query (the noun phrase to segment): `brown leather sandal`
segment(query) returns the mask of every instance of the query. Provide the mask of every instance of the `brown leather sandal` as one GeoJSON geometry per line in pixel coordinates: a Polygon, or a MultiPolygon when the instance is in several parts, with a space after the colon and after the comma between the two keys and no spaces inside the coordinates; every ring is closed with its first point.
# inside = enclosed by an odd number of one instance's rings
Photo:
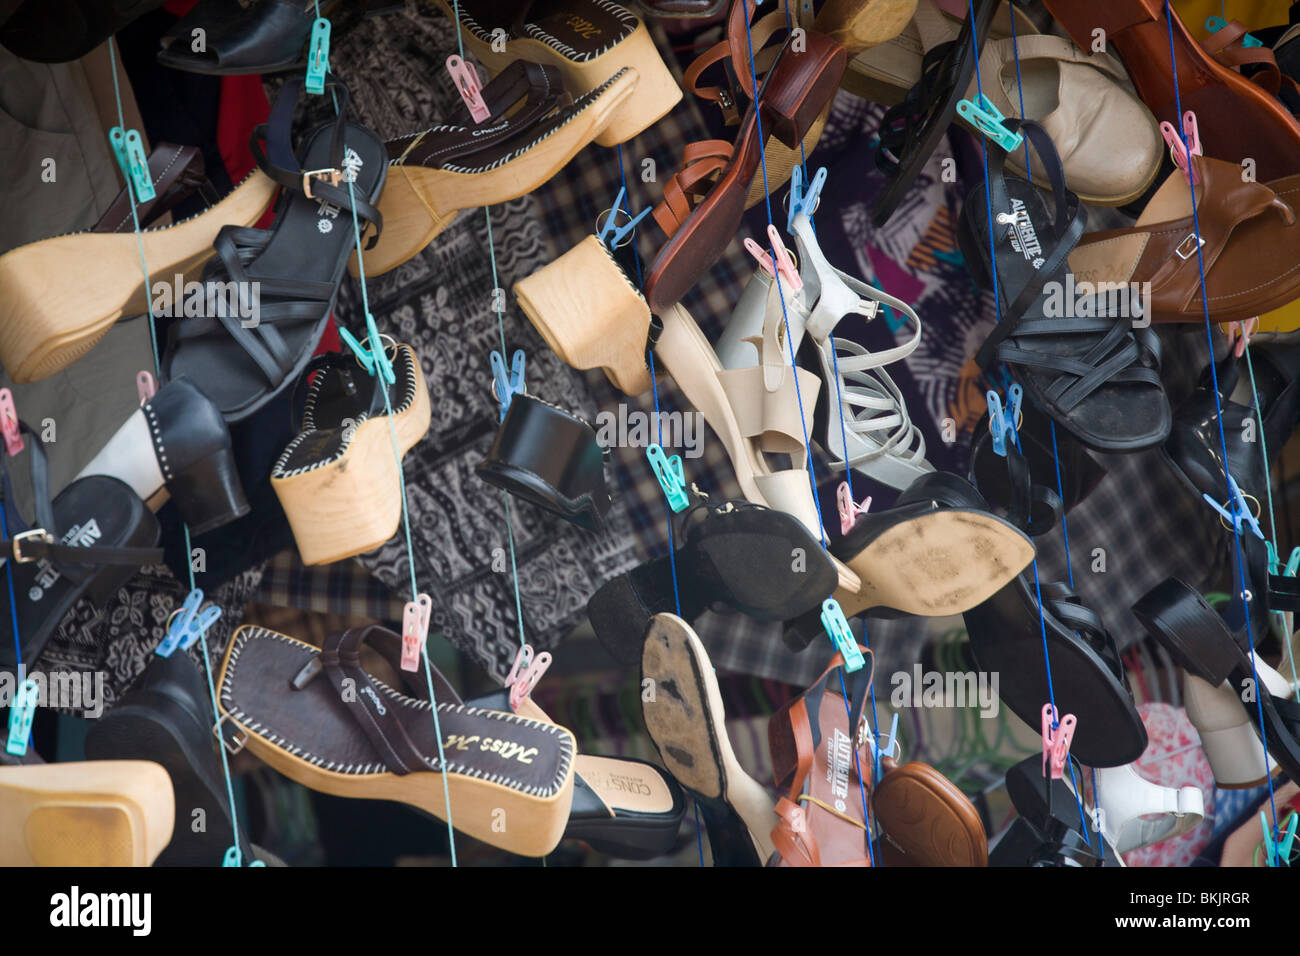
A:
{"type": "Polygon", "coordinates": [[[1247,78],[1273,96],[1278,96],[1283,86],[1300,95],[1300,84],[1280,69],[1274,50],[1266,46],[1247,47],[1243,41],[1247,34],[1247,27],[1236,20],[1231,20],[1217,32],[1202,41],[1201,46],[1219,63],[1244,74],[1243,66],[1254,65],[1260,67],[1247,78]]]}
{"type": "Polygon", "coordinates": [[[891,757],[882,759],[882,775],[872,796],[872,806],[883,835],[878,845],[883,850],[882,863],[887,866],[957,866],[982,867],[988,864],[987,838],[979,813],[966,795],[941,773],[926,763],[914,761],[900,766],[891,757]]]}
{"type": "Polygon", "coordinates": [[[866,664],[855,673],[846,673],[842,656],[837,653],[822,676],[807,691],[772,716],[769,725],[769,740],[777,787],[787,794],[777,804],[778,823],[771,836],[779,858],[776,866],[839,866],[864,867],[872,865],[865,802],[871,798],[871,755],[866,736],[863,709],[871,683],[875,663],[871,651],[861,647],[866,664]],[[846,707],[845,688],[850,702],[846,707]]]}
{"type": "MultiPolygon", "coordinates": [[[[1300,174],[1269,182],[1243,182],[1241,168],[1233,163],[1194,155],[1190,158],[1197,176],[1196,207],[1211,322],[1224,322],[1250,318],[1280,307],[1300,297],[1300,229],[1294,211],[1300,203],[1300,174]]],[[[1150,283],[1150,296],[1142,301],[1153,322],[1204,322],[1205,311],[1202,300],[1191,192],[1182,170],[1175,170],[1152,198],[1133,228],[1102,231],[1084,235],[1068,259],[1076,283],[1150,283]]]]}
{"type": "Polygon", "coordinates": [[[450,799],[451,822],[458,831],[510,852],[535,858],[555,848],[567,825],[573,792],[575,742],[568,730],[550,723],[464,705],[440,674],[433,672],[444,765],[439,758],[439,747],[423,674],[400,672],[401,637],[379,626],[357,627],[328,638],[322,649],[261,627],[245,626],[236,631],[227,650],[218,684],[222,739],[231,750],[247,748],[277,770],[310,789],[345,797],[399,801],[446,820],[444,777],[450,799]],[[362,664],[363,644],[379,652],[407,682],[401,691],[374,677],[362,664]]]}

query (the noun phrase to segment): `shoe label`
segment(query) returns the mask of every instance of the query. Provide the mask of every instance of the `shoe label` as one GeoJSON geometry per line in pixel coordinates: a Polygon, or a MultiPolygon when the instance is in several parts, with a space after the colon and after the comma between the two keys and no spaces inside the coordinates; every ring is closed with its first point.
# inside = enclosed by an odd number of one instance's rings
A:
{"type": "Polygon", "coordinates": [[[846,802],[848,795],[848,782],[852,759],[851,739],[837,727],[827,743],[826,766],[826,781],[835,798],[834,803],[835,809],[843,814],[846,810],[846,802]]]}
{"type": "Polygon", "coordinates": [[[515,742],[476,735],[449,734],[443,744],[444,751],[468,751],[472,744],[478,744],[478,751],[496,753],[504,759],[514,759],[525,764],[531,764],[538,753],[538,747],[527,747],[515,742]]]}
{"type": "MultiPolygon", "coordinates": [[[[321,199],[317,199],[318,207],[317,213],[318,217],[317,229],[322,234],[327,234],[331,232],[334,226],[334,221],[340,214],[340,207],[321,199]]],[[[345,156],[342,162],[342,183],[354,183],[364,165],[363,159],[350,147],[345,149],[345,156]]]]}
{"type": "Polygon", "coordinates": [[[1012,213],[1014,220],[1011,224],[1010,241],[1013,249],[1018,252],[1037,270],[1045,260],[1041,257],[1042,248],[1033,225],[1029,219],[1023,200],[1012,198],[1012,213]]]}
{"type": "MultiPolygon", "coordinates": [[[[60,543],[67,546],[82,547],[92,546],[102,538],[102,533],[95,519],[91,518],[84,525],[75,525],[61,538],[60,543]]],[[[37,573],[35,582],[28,592],[28,598],[33,602],[40,601],[48,589],[60,579],[61,575],[49,559],[39,559],[37,566],[37,573]]]]}

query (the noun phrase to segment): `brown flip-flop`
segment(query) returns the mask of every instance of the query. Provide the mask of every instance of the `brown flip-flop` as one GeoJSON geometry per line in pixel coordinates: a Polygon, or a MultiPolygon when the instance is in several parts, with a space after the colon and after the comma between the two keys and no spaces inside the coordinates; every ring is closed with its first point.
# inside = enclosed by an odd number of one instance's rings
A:
{"type": "Polygon", "coordinates": [[[882,779],[877,782],[872,798],[873,810],[882,831],[883,863],[888,866],[987,866],[987,839],[978,811],[960,789],[930,765],[915,761],[899,766],[891,757],[882,759],[882,779]]]}

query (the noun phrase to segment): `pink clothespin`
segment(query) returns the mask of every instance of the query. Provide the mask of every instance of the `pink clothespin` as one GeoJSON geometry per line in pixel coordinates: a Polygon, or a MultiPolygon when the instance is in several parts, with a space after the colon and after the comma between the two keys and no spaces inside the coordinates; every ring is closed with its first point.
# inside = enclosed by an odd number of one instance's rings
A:
{"type": "Polygon", "coordinates": [[[0,390],[0,434],[2,434],[6,452],[10,455],[16,455],[24,450],[25,445],[20,432],[19,423],[11,391],[6,388],[0,390]]]}
{"type": "Polygon", "coordinates": [[[871,496],[866,497],[860,505],[854,502],[847,482],[840,482],[836,493],[838,510],[841,522],[841,535],[848,534],[855,524],[858,515],[868,513],[872,500],[871,496]]]}
{"type": "Polygon", "coordinates": [[[552,661],[552,657],[548,651],[535,655],[532,646],[525,643],[517,653],[513,666],[507,678],[506,685],[510,691],[509,697],[511,709],[516,712],[538,683],[552,661]]]}
{"type": "Polygon", "coordinates": [[[157,383],[152,374],[146,370],[142,370],[137,374],[136,379],[137,388],[140,404],[142,406],[152,399],[157,393],[157,383]]]}
{"type": "Polygon", "coordinates": [[[750,238],[744,240],[744,248],[752,255],[767,274],[774,277],[779,273],[786,286],[792,291],[799,291],[803,284],[792,257],[782,241],[774,225],[769,224],[767,233],[774,253],[764,249],[750,238]]]}
{"type": "Polygon", "coordinates": [[[1183,122],[1183,132],[1186,137],[1186,147],[1176,127],[1166,121],[1160,123],[1160,130],[1169,147],[1172,159],[1183,171],[1193,185],[1200,183],[1188,156],[1202,156],[1203,152],[1198,130],[1197,122],[1194,112],[1189,110],[1184,113],[1183,122]]]}
{"type": "Polygon", "coordinates": [[[1055,709],[1050,702],[1043,705],[1042,717],[1043,775],[1047,776],[1050,768],[1051,779],[1062,779],[1077,720],[1074,714],[1067,714],[1057,722],[1055,709]]]}
{"type": "Polygon", "coordinates": [[[1259,316],[1246,320],[1226,323],[1230,343],[1235,338],[1234,356],[1238,358],[1242,356],[1258,326],[1259,316]]]}
{"type": "Polygon", "coordinates": [[[427,640],[431,609],[431,598],[426,594],[417,594],[416,600],[405,604],[403,619],[400,668],[406,671],[414,672],[418,670],[421,652],[427,640]]]}
{"type": "Polygon", "coordinates": [[[476,71],[459,56],[453,54],[446,59],[446,67],[471,114],[473,121],[477,124],[482,124],[491,114],[482,97],[482,86],[476,71]]]}

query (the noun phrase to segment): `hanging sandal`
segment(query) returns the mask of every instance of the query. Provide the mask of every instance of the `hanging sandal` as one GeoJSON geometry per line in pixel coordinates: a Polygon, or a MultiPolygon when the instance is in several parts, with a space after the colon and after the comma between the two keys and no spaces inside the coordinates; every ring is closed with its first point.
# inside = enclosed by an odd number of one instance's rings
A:
{"type": "Polygon", "coordinates": [[[1198,826],[1204,818],[1204,799],[1200,790],[1194,786],[1176,788],[1160,786],[1141,777],[1132,763],[1116,768],[1099,768],[1095,770],[1097,805],[1102,812],[1099,821],[1100,829],[1106,840],[1121,854],[1178,837],[1198,826]]]}
{"type": "Polygon", "coordinates": [[[1023,132],[1036,149],[1051,180],[1054,211],[1050,212],[1042,192],[1027,181],[1003,175],[1007,152],[991,140],[987,145],[995,256],[990,255],[988,199],[985,185],[975,187],[967,198],[959,224],[959,241],[965,260],[986,287],[995,268],[1001,318],[975,356],[984,371],[996,361],[1006,363],[1027,392],[1055,422],[1088,447],[1103,452],[1135,452],[1161,443],[1169,433],[1172,416],[1159,374],[1159,343],[1150,328],[1131,328],[1133,296],[1081,295],[1087,308],[1075,316],[1075,299],[1065,260],[1081,234],[1086,213],[1074,194],[1066,190],[1054,144],[1038,123],[1007,120],[1006,128],[1023,132]]]}
{"type": "MultiPolygon", "coordinates": [[[[1119,855],[1095,829],[1085,807],[1082,818],[1079,802],[1069,781],[1069,768],[1060,779],[1045,776],[1042,756],[1030,756],[1006,772],[1006,789],[1025,829],[1019,839],[1014,839],[1014,832],[1004,836],[990,855],[990,866],[1070,867],[1125,866],[1119,855]]],[[[1074,772],[1081,775],[1081,768],[1074,762],[1074,772]]]]}
{"type": "Polygon", "coordinates": [[[985,867],[988,862],[987,839],[979,813],[964,793],[945,776],[928,764],[916,760],[899,766],[893,758],[886,757],[881,760],[882,774],[871,795],[872,807],[881,832],[881,839],[877,842],[884,866],[948,866],[985,867]]]}
{"type": "Polygon", "coordinates": [[[610,124],[599,132],[595,142],[607,147],[628,141],[663,117],[679,102],[683,94],[674,77],[664,63],[646,26],[623,6],[604,0],[525,0],[435,0],[453,23],[459,11],[459,34],[468,50],[490,70],[500,71],[514,59],[526,59],[560,69],[566,86],[577,97],[599,88],[623,68],[631,68],[638,78],[635,94],[622,106],[610,124]]]}
{"type": "MultiPolygon", "coordinates": [[[[482,95],[491,115],[476,125],[462,104],[454,121],[388,141],[386,148],[391,175],[378,205],[385,222],[384,235],[365,256],[366,275],[381,275],[417,255],[454,220],[459,210],[502,203],[540,188],[606,129],[637,89],[640,81],[635,70],[623,69],[611,74],[603,83],[571,99],[558,69],[521,60],[512,63],[484,88],[482,95]]],[[[359,275],[355,254],[350,264],[351,275],[359,275]]]]}
{"type": "Polygon", "coordinates": [[[0,587],[0,620],[17,622],[17,633],[0,640],[0,669],[13,670],[19,661],[31,668],[64,616],[84,596],[103,608],[142,565],[161,563],[163,551],[155,546],[160,536],[158,521],[129,486],[114,478],[98,476],[76,479],[51,500],[49,493],[49,469],[39,436],[25,424],[18,423],[28,451],[36,527],[24,522],[15,508],[7,455],[0,460],[3,482],[3,503],[9,539],[0,539],[0,555],[8,561],[12,577],[12,589],[0,587]],[[17,601],[16,609],[11,607],[11,593],[17,601]]]}
{"type": "Polygon", "coordinates": [[[359,664],[362,644],[371,644],[395,664],[400,657],[402,637],[377,626],[354,628],[326,639],[323,650],[258,626],[243,626],[232,637],[218,682],[222,740],[235,751],[244,747],[284,775],[311,789],[348,798],[394,800],[447,820],[446,784],[452,825],[462,833],[509,852],[532,857],[544,856],[557,846],[567,823],[573,791],[574,737],[564,728],[506,713],[461,705],[446,689],[446,680],[436,674],[437,709],[445,764],[441,762],[430,702],[379,682],[359,664]]]}
{"type": "Polygon", "coordinates": [[[875,667],[872,651],[859,647],[866,664],[853,673],[846,672],[842,656],[837,652],[826,671],[811,687],[771,716],[768,733],[776,785],[785,794],[775,808],[780,819],[771,835],[778,855],[777,866],[811,867],[834,866],[864,867],[873,865],[866,811],[872,788],[872,759],[867,737],[869,730],[863,711],[875,667]]]}
{"type": "Polygon", "coordinates": [[[431,418],[428,388],[417,357],[409,345],[394,345],[391,359],[396,382],[389,386],[380,375],[368,373],[352,353],[328,353],[311,360],[299,381],[299,388],[311,377],[300,424],[294,437],[271,470],[271,484],[291,526],[303,563],[309,566],[336,562],[377,548],[397,532],[401,517],[402,491],[392,437],[395,431],[398,451],[403,455],[425,437],[431,418]]]}
{"type": "Polygon", "coordinates": [[[345,122],[347,89],[335,81],[326,82],[340,97],[338,119],[312,133],[296,159],[290,145],[290,122],[303,81],[291,77],[277,95],[268,123],[255,129],[249,145],[261,169],[285,189],[268,230],[226,227],[215,237],[216,254],[204,268],[206,314],[173,322],[161,368],[168,379],[187,375],[220,409],[228,422],[244,420],[293,383],[306,367],[329,319],[349,255],[355,246],[353,215],[362,229],[373,224],[376,236],[382,228],[382,216],[374,206],[387,178],[384,145],[370,130],[345,122]],[[227,307],[230,288],[238,289],[241,299],[257,291],[257,304],[250,319],[227,307]]]}

